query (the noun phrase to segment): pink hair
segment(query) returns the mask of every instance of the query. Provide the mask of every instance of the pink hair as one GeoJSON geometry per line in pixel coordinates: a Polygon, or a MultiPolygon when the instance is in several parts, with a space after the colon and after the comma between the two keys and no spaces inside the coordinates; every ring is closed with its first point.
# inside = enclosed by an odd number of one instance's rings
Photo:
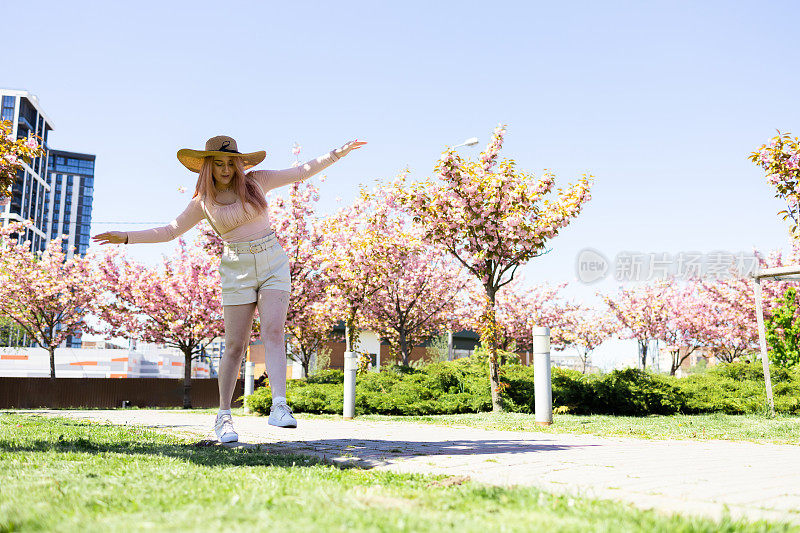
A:
{"type": "MultiPolygon", "coordinates": [[[[231,187],[238,197],[243,200],[243,205],[246,211],[249,205],[259,210],[267,208],[267,202],[263,195],[261,188],[254,182],[249,173],[245,174],[244,166],[240,157],[234,157],[234,173],[231,183],[231,187]]],[[[216,202],[217,191],[215,187],[212,168],[214,159],[213,155],[205,157],[199,174],[194,195],[204,200],[210,198],[212,202],[216,202]]]]}

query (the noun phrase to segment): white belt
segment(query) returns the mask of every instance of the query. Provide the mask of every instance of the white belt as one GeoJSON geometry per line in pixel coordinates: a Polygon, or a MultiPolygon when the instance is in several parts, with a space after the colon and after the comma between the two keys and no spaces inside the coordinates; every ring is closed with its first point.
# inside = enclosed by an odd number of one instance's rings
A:
{"type": "Polygon", "coordinates": [[[266,241],[257,243],[255,244],[246,242],[236,243],[225,243],[226,250],[236,253],[247,253],[254,254],[268,250],[272,246],[276,243],[274,230],[268,237],[265,237],[266,241]]]}

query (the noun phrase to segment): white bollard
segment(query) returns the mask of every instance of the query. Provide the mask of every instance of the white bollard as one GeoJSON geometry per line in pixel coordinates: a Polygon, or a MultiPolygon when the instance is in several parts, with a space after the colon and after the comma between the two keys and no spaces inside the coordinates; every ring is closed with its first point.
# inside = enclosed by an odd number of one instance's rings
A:
{"type": "Polygon", "coordinates": [[[552,395],[551,372],[550,349],[550,328],[546,327],[533,327],[534,376],[535,400],[535,421],[537,425],[552,425],[552,395]]]}
{"type": "Polygon", "coordinates": [[[447,360],[449,361],[453,361],[454,359],[454,349],[453,334],[452,330],[448,330],[448,353],[447,360]]]}
{"type": "Polygon", "coordinates": [[[356,376],[358,361],[358,352],[345,351],[344,354],[344,394],[343,417],[346,421],[353,418],[355,413],[355,396],[356,376]]]}
{"type": "Polygon", "coordinates": [[[254,388],[254,372],[255,362],[246,362],[245,365],[244,388],[244,412],[249,413],[250,411],[247,405],[246,400],[249,396],[253,394],[254,388]]]}

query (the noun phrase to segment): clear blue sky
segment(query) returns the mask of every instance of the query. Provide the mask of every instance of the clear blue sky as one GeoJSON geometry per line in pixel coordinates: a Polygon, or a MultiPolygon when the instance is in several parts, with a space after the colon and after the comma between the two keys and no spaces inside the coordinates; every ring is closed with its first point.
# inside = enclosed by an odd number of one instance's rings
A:
{"type": "MultiPolygon", "coordinates": [[[[556,173],[562,186],[586,171],[596,175],[592,199],[579,218],[552,241],[553,251],[525,269],[528,281],[570,281],[569,295],[593,303],[595,289],[614,290],[616,281],[587,286],[575,282],[575,259],[580,249],[591,246],[612,259],[619,251],[662,252],[769,249],[786,247],[788,231],[776,213],[782,207],[747,154],[780,129],[800,134],[798,4],[791,2],[266,2],[6,2],[0,4],[0,18],[6,45],[0,73],[0,86],[31,90],[54,123],[52,147],[97,154],[94,221],[170,221],[190,198],[177,192],[178,185],[193,189],[195,177],[179,164],[174,153],[181,147],[202,147],[207,138],[221,133],[236,137],[242,150],[267,149],[266,169],[290,166],[292,142],[300,142],[305,157],[317,156],[355,137],[370,144],[329,169],[322,190],[322,211],[336,209],[335,197],[352,200],[359,184],[392,176],[407,166],[419,177],[429,174],[442,147],[477,135],[483,145],[498,122],[509,124],[504,154],[515,158],[521,168],[537,173],[547,168],[556,173]]],[[[172,245],[144,245],[130,248],[131,255],[151,262],[172,245]]],[[[92,232],[143,226],[93,224],[92,232]]]]}

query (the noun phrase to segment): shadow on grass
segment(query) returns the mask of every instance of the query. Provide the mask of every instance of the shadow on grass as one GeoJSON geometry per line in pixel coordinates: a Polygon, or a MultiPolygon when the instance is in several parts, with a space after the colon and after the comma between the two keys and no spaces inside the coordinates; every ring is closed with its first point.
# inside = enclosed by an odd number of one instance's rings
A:
{"type": "Polygon", "coordinates": [[[264,446],[223,446],[211,441],[202,441],[185,444],[181,443],[145,442],[135,440],[135,438],[147,438],[139,434],[129,440],[119,432],[132,431],[156,432],[146,427],[126,427],[99,425],[74,420],[58,419],[58,423],[66,429],[86,430],[83,435],[71,435],[59,434],[58,429],[46,424],[55,420],[36,416],[26,416],[29,422],[25,427],[29,433],[36,431],[38,424],[42,434],[54,435],[52,439],[38,438],[27,438],[23,435],[10,438],[0,434],[0,453],[45,452],[94,454],[146,455],[175,458],[206,466],[268,466],[291,467],[301,461],[304,467],[325,462],[312,458],[310,463],[308,457],[284,452],[272,453],[264,446]]]}

